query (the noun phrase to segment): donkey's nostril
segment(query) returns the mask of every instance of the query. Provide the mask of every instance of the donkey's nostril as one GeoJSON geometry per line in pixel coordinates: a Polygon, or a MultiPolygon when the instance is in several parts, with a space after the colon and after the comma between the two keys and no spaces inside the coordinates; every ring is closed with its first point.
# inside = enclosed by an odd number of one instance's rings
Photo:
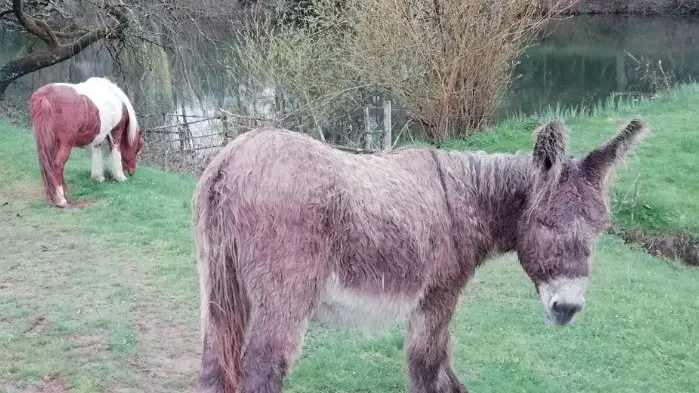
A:
{"type": "Polygon", "coordinates": [[[578,312],[582,309],[582,306],[578,304],[561,302],[554,302],[552,306],[552,310],[559,314],[570,315],[574,314],[578,312]]]}

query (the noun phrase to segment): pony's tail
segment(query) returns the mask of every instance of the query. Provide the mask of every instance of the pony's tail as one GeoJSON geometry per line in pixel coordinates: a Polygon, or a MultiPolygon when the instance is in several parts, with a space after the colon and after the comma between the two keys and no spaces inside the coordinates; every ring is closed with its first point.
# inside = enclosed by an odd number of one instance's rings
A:
{"type": "Polygon", "coordinates": [[[30,101],[30,112],[36,141],[37,153],[43,181],[46,200],[51,203],[55,200],[58,183],[55,174],[56,149],[56,138],[53,131],[52,108],[50,101],[46,97],[38,96],[33,96],[30,101]]]}
{"type": "Polygon", "coordinates": [[[193,209],[198,271],[200,281],[203,346],[202,363],[200,377],[200,392],[211,392],[235,393],[239,391],[239,382],[241,373],[242,351],[248,319],[249,305],[245,287],[238,273],[238,249],[232,235],[232,215],[225,205],[219,192],[221,179],[211,175],[213,171],[209,170],[203,174],[194,196],[193,209]]]}

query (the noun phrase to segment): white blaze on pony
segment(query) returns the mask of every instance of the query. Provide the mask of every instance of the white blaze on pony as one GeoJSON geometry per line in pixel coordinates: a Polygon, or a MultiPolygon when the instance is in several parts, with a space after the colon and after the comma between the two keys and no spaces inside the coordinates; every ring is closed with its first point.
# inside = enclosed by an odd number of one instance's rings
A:
{"type": "Polygon", "coordinates": [[[126,180],[125,172],[131,176],[136,170],[138,153],[142,150],[144,142],[139,128],[134,109],[129,99],[118,86],[106,78],[92,77],[84,82],[76,84],[64,83],[53,83],[43,86],[35,91],[30,98],[30,112],[36,139],[37,149],[47,200],[62,208],[67,205],[67,188],[63,176],[63,169],[73,147],[90,148],[92,153],[91,168],[91,177],[98,182],[104,181],[103,156],[104,151],[110,152],[108,165],[113,178],[121,183],[126,180]]]}

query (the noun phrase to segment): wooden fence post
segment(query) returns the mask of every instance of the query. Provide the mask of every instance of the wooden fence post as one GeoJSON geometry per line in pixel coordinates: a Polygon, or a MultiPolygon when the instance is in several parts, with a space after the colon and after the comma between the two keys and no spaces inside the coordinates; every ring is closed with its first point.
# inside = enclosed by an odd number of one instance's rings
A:
{"type": "Polygon", "coordinates": [[[223,115],[221,118],[222,125],[223,131],[223,144],[227,144],[230,140],[230,127],[227,115],[223,115]]]}
{"type": "Polygon", "coordinates": [[[365,125],[365,131],[363,145],[364,150],[370,150],[371,148],[372,143],[373,135],[371,128],[371,123],[369,113],[369,107],[365,107],[364,109],[365,125]]]}
{"type": "Polygon", "coordinates": [[[391,115],[392,117],[391,101],[388,100],[383,102],[384,114],[384,131],[382,137],[382,141],[381,145],[383,151],[390,151],[392,147],[392,132],[391,115]]]}

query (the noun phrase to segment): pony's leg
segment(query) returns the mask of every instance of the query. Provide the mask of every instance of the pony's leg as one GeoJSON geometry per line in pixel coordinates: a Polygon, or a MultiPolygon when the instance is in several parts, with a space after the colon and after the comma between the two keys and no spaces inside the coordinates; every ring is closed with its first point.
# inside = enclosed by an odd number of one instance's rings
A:
{"type": "Polygon", "coordinates": [[[411,316],[408,327],[408,344],[406,353],[412,384],[412,393],[467,393],[466,387],[460,383],[453,370],[451,363],[451,354],[450,335],[448,327],[458,299],[458,292],[445,288],[433,288],[427,292],[423,300],[411,316]]]}
{"type": "Polygon", "coordinates": [[[128,180],[123,172],[123,168],[121,154],[119,149],[115,146],[113,146],[111,152],[109,163],[110,173],[111,171],[112,176],[116,181],[121,182],[128,180]]]}
{"type": "Polygon", "coordinates": [[[101,144],[92,147],[91,174],[91,179],[101,183],[105,181],[103,163],[103,148],[101,144]]]}
{"type": "Polygon", "coordinates": [[[67,197],[68,195],[67,188],[64,177],[64,167],[69,158],[71,151],[71,146],[62,144],[58,149],[55,158],[55,171],[56,169],[55,177],[57,181],[55,199],[54,201],[57,207],[65,207],[67,204],[67,197]]]}
{"type": "Polygon", "coordinates": [[[256,299],[266,299],[258,307],[254,307],[243,362],[241,393],[281,393],[283,381],[302,346],[310,317],[314,309],[317,295],[315,285],[308,285],[315,279],[298,276],[298,272],[289,271],[274,278],[268,275],[269,280],[264,286],[264,293],[252,294],[253,305],[256,299]],[[285,280],[286,276],[295,278],[285,280]]]}

